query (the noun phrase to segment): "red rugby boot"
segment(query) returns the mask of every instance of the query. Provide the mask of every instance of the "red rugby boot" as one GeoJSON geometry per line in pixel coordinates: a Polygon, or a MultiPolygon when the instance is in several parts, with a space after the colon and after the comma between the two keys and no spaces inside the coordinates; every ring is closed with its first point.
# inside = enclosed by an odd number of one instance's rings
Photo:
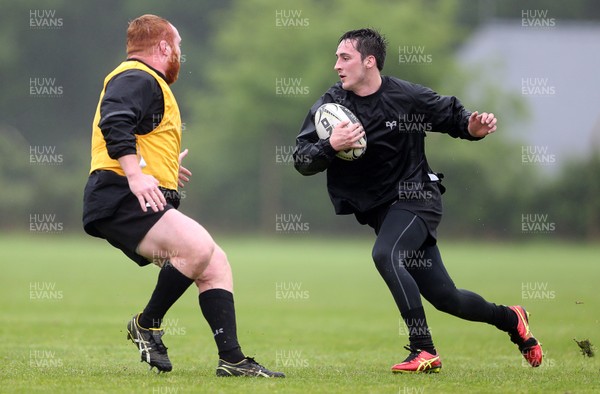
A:
{"type": "Polygon", "coordinates": [[[518,345],[520,351],[523,356],[532,367],[537,367],[541,365],[543,360],[543,352],[540,344],[532,334],[529,327],[528,320],[529,313],[521,306],[510,306],[509,308],[517,315],[518,323],[514,330],[515,331],[508,332],[512,342],[518,345]]]}
{"type": "Polygon", "coordinates": [[[395,365],[391,368],[393,373],[436,373],[440,372],[442,364],[438,354],[433,355],[426,351],[414,348],[409,346],[404,347],[411,352],[407,358],[401,363],[395,365]]]}

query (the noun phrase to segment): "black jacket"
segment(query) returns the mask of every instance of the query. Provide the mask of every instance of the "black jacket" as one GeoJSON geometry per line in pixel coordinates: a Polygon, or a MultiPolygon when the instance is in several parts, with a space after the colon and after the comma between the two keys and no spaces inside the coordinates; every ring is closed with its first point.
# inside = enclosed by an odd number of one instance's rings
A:
{"type": "MultiPolygon", "coordinates": [[[[342,89],[340,81],[331,87],[311,108],[296,139],[296,147],[294,153],[295,167],[302,175],[311,175],[327,170],[327,182],[329,194],[337,214],[364,213],[376,207],[392,203],[400,199],[402,203],[417,205],[424,203],[421,197],[412,202],[405,198],[416,188],[423,189],[421,196],[439,193],[439,184],[433,184],[430,176],[431,170],[426,160],[424,141],[426,132],[439,132],[446,133],[455,138],[478,140],[467,132],[469,113],[456,97],[441,96],[428,88],[389,76],[382,76],[382,84],[379,90],[371,95],[363,97],[342,89]],[[347,161],[337,158],[328,140],[319,140],[314,123],[314,115],[319,106],[329,102],[338,103],[350,109],[360,120],[365,130],[367,141],[367,148],[363,156],[353,161],[347,161]]],[[[432,205],[436,197],[424,202],[432,205]]]]}

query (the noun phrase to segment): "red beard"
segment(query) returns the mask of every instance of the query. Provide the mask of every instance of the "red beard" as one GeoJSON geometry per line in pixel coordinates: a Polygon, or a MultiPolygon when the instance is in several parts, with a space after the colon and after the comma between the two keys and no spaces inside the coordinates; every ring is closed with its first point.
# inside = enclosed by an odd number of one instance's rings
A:
{"type": "Polygon", "coordinates": [[[178,58],[179,57],[172,56],[171,57],[168,61],[168,63],[167,67],[165,71],[165,76],[166,82],[170,85],[174,83],[178,78],[178,76],[180,68],[180,62],[178,58]]]}

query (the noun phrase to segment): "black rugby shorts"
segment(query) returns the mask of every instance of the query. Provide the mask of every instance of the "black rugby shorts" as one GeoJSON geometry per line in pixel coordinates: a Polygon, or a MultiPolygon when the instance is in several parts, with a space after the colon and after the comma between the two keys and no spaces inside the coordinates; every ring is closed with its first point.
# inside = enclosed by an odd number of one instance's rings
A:
{"type": "Polygon", "coordinates": [[[163,211],[154,212],[151,208],[147,208],[147,212],[143,212],[140,206],[138,199],[131,192],[122,201],[116,212],[110,217],[97,220],[88,225],[94,228],[100,237],[106,239],[110,244],[119,249],[128,257],[139,265],[144,267],[152,262],[135,252],[138,246],[148,232],[162,217],[169,209],[174,209],[174,206],[168,201],[163,211]]]}

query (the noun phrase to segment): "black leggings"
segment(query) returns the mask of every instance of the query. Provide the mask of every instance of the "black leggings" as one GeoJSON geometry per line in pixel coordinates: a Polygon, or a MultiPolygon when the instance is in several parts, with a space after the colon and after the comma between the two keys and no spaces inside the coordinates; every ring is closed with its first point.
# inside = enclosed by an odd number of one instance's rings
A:
{"type": "Polygon", "coordinates": [[[508,308],[488,302],[477,294],[467,290],[457,289],[445,268],[438,249],[434,242],[427,242],[429,235],[424,222],[413,213],[391,206],[380,226],[372,254],[376,266],[391,292],[402,316],[406,319],[415,310],[422,309],[420,294],[437,309],[463,319],[493,324],[506,332],[510,327],[507,321],[508,308]]]}

